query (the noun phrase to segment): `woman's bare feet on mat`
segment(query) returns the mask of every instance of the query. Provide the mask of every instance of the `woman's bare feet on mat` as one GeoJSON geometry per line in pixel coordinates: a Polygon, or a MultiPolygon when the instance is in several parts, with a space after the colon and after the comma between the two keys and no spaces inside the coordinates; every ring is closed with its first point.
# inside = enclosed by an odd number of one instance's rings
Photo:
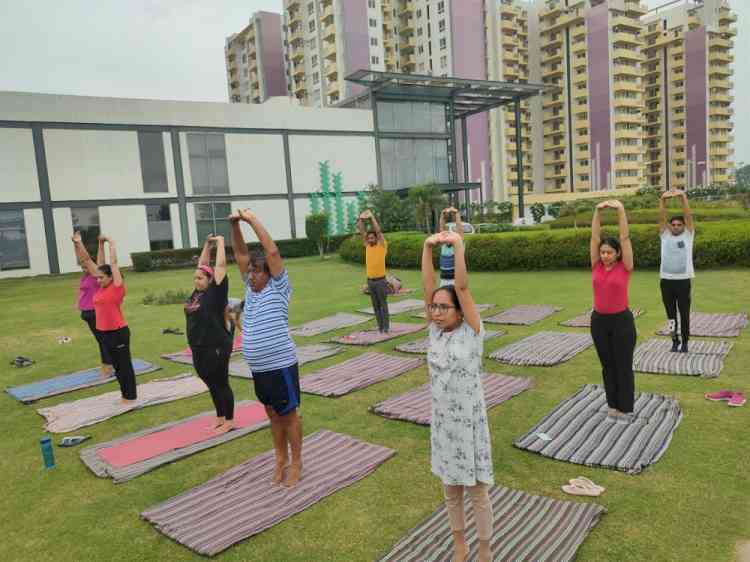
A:
{"type": "Polygon", "coordinates": [[[113,367],[110,365],[105,365],[103,364],[100,369],[100,376],[103,378],[109,378],[113,376],[113,367]]]}
{"type": "Polygon", "coordinates": [[[485,541],[480,540],[479,542],[478,559],[477,557],[478,562],[491,562],[491,549],[489,540],[485,541]]]}
{"type": "Polygon", "coordinates": [[[302,464],[291,464],[288,470],[287,477],[283,485],[287,487],[292,487],[296,486],[299,481],[301,477],[302,469],[302,464]]]}
{"type": "Polygon", "coordinates": [[[277,460],[276,463],[273,478],[273,484],[280,484],[284,479],[284,471],[286,467],[286,458],[282,461],[277,460]]]}
{"type": "Polygon", "coordinates": [[[454,552],[452,562],[465,562],[468,558],[469,554],[469,550],[468,545],[465,543],[461,545],[454,545],[454,552]]]}
{"type": "Polygon", "coordinates": [[[219,425],[214,428],[214,432],[217,436],[228,432],[234,429],[234,424],[233,420],[228,420],[230,421],[225,421],[219,425]]]}

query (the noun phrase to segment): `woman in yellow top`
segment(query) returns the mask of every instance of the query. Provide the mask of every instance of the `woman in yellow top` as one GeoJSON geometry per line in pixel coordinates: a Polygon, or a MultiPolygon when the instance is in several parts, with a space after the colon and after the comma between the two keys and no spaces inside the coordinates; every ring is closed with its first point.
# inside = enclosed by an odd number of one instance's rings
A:
{"type": "Polygon", "coordinates": [[[387,289],[385,259],[388,245],[383,235],[378,222],[372,212],[368,210],[360,214],[357,221],[357,227],[362,237],[366,255],[366,262],[367,282],[379,332],[384,333],[389,332],[389,314],[387,302],[387,289]],[[371,220],[372,228],[369,230],[365,230],[364,220],[371,220]]]}

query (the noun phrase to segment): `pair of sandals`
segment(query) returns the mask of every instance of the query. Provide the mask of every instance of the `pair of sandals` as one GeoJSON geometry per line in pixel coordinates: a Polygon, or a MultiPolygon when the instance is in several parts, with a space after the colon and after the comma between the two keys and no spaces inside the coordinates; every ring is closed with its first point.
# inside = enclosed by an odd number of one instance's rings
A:
{"type": "Polygon", "coordinates": [[[605,488],[596,484],[588,478],[581,476],[569,480],[569,484],[562,486],[562,490],[571,495],[598,497],[605,491],[605,488]]]}
{"type": "Polygon", "coordinates": [[[22,356],[18,356],[10,362],[10,365],[20,368],[29,366],[35,363],[33,360],[27,357],[22,356]]]}
{"type": "Polygon", "coordinates": [[[181,329],[168,327],[169,328],[165,328],[162,330],[162,334],[184,335],[184,333],[181,329]]]}

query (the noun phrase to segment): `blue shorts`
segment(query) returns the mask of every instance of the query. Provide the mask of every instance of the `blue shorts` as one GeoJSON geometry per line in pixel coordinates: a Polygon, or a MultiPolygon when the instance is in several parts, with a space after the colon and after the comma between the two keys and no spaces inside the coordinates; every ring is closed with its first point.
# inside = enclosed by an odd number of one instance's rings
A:
{"type": "Polygon", "coordinates": [[[266,406],[270,406],[279,415],[286,415],[300,406],[301,398],[298,368],[298,364],[296,363],[291,366],[283,369],[259,372],[252,371],[255,393],[259,401],[266,406]]]}

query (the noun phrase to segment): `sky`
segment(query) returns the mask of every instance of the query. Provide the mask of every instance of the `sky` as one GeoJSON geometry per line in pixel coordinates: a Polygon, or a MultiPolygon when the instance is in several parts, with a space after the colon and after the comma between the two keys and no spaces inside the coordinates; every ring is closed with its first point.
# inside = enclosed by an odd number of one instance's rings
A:
{"type": "MultiPolygon", "coordinates": [[[[281,12],[283,0],[0,0],[0,91],[20,91],[97,96],[227,102],[227,93],[224,56],[225,37],[245,27],[251,14],[259,10],[281,12]]],[[[738,17],[735,50],[735,141],[737,162],[750,162],[750,112],[739,111],[738,101],[750,97],[750,72],[744,72],[744,60],[750,60],[750,0],[729,0],[738,17]]],[[[646,0],[650,7],[663,4],[665,0],[646,0]]]]}

